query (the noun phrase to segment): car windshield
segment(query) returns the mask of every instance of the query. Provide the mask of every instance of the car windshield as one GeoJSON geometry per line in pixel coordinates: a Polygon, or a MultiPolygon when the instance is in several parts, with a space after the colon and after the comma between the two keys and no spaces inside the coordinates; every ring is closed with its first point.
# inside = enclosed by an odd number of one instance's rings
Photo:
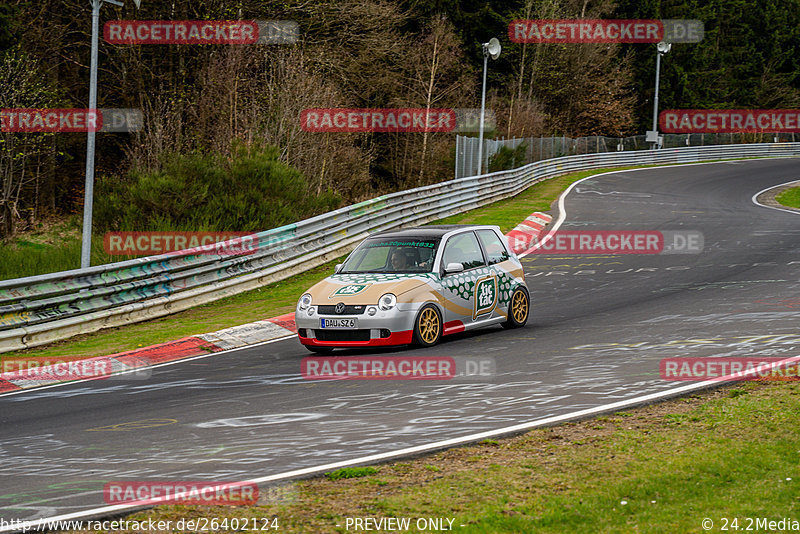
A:
{"type": "Polygon", "coordinates": [[[439,243],[439,239],[387,238],[370,238],[365,241],[348,257],[339,273],[363,273],[367,272],[386,273],[414,273],[431,272],[439,243]]]}

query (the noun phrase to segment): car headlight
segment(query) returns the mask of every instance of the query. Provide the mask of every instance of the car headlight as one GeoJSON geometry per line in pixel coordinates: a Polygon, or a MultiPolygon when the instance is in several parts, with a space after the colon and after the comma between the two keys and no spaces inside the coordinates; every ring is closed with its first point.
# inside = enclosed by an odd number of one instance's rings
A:
{"type": "Polygon", "coordinates": [[[395,307],[396,303],[397,303],[397,299],[395,295],[390,293],[387,293],[380,297],[378,304],[379,308],[383,311],[388,311],[395,307]]]}
{"type": "Polygon", "coordinates": [[[310,294],[306,293],[300,297],[297,308],[298,307],[299,310],[304,310],[308,308],[311,304],[312,302],[312,297],[310,294]]]}

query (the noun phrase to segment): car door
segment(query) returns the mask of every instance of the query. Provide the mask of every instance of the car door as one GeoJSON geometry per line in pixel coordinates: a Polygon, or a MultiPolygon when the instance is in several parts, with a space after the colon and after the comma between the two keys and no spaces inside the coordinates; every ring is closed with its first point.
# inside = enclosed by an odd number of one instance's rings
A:
{"type": "Polygon", "coordinates": [[[488,267],[497,280],[497,305],[493,313],[492,317],[507,317],[507,311],[514,284],[514,275],[512,274],[516,267],[508,251],[505,243],[495,231],[490,229],[480,229],[475,231],[483,249],[488,267]]]}
{"type": "Polygon", "coordinates": [[[445,330],[458,329],[459,325],[467,326],[490,316],[496,306],[497,289],[496,278],[487,266],[476,234],[472,230],[450,236],[444,246],[441,264],[442,293],[445,298],[445,330]],[[453,263],[461,263],[465,269],[461,272],[453,273],[445,272],[447,265],[453,263]]]}

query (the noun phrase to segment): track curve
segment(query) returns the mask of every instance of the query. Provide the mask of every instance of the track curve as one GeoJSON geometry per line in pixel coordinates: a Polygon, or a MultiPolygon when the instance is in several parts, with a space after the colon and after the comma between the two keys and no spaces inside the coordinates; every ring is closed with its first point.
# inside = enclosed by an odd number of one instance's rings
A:
{"type": "Polygon", "coordinates": [[[84,512],[104,506],[102,488],[106,482],[121,480],[242,480],[281,474],[396,451],[547,420],[571,417],[581,410],[608,410],[611,403],[642,402],[650,396],[669,394],[685,384],[660,380],[659,360],[673,356],[774,356],[799,354],[800,334],[795,333],[800,311],[800,216],[755,205],[750,197],[765,188],[799,178],[800,164],[794,158],[691,165],[617,172],[589,178],[575,185],[564,199],[561,230],[690,230],[703,232],[704,252],[692,255],[528,256],[523,259],[534,309],[526,328],[507,331],[496,328],[453,336],[434,348],[382,351],[375,354],[450,356],[456,359],[493,357],[497,374],[490,378],[442,381],[355,381],[307,382],[300,375],[300,360],[308,354],[294,338],[157,368],[147,380],[96,381],[0,396],[0,518],[28,520],[84,512]]]}

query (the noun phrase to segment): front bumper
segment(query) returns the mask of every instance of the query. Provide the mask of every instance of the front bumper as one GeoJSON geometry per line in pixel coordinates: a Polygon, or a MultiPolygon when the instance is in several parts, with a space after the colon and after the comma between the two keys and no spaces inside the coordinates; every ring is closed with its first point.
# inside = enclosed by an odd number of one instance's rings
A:
{"type": "Polygon", "coordinates": [[[413,331],[405,331],[401,332],[391,332],[389,336],[385,338],[372,338],[366,341],[340,340],[321,340],[311,337],[304,337],[298,334],[298,337],[302,345],[333,348],[337,347],[344,348],[374,347],[385,346],[407,345],[412,343],[413,337],[413,331]]]}
{"type": "Polygon", "coordinates": [[[418,310],[420,306],[405,304],[388,311],[378,310],[375,316],[370,316],[365,313],[354,315],[332,315],[316,313],[310,317],[305,310],[295,312],[295,318],[299,340],[303,345],[323,347],[365,347],[403,345],[412,343],[414,324],[418,310]],[[322,329],[320,319],[357,319],[357,330],[337,329],[322,329]]]}

